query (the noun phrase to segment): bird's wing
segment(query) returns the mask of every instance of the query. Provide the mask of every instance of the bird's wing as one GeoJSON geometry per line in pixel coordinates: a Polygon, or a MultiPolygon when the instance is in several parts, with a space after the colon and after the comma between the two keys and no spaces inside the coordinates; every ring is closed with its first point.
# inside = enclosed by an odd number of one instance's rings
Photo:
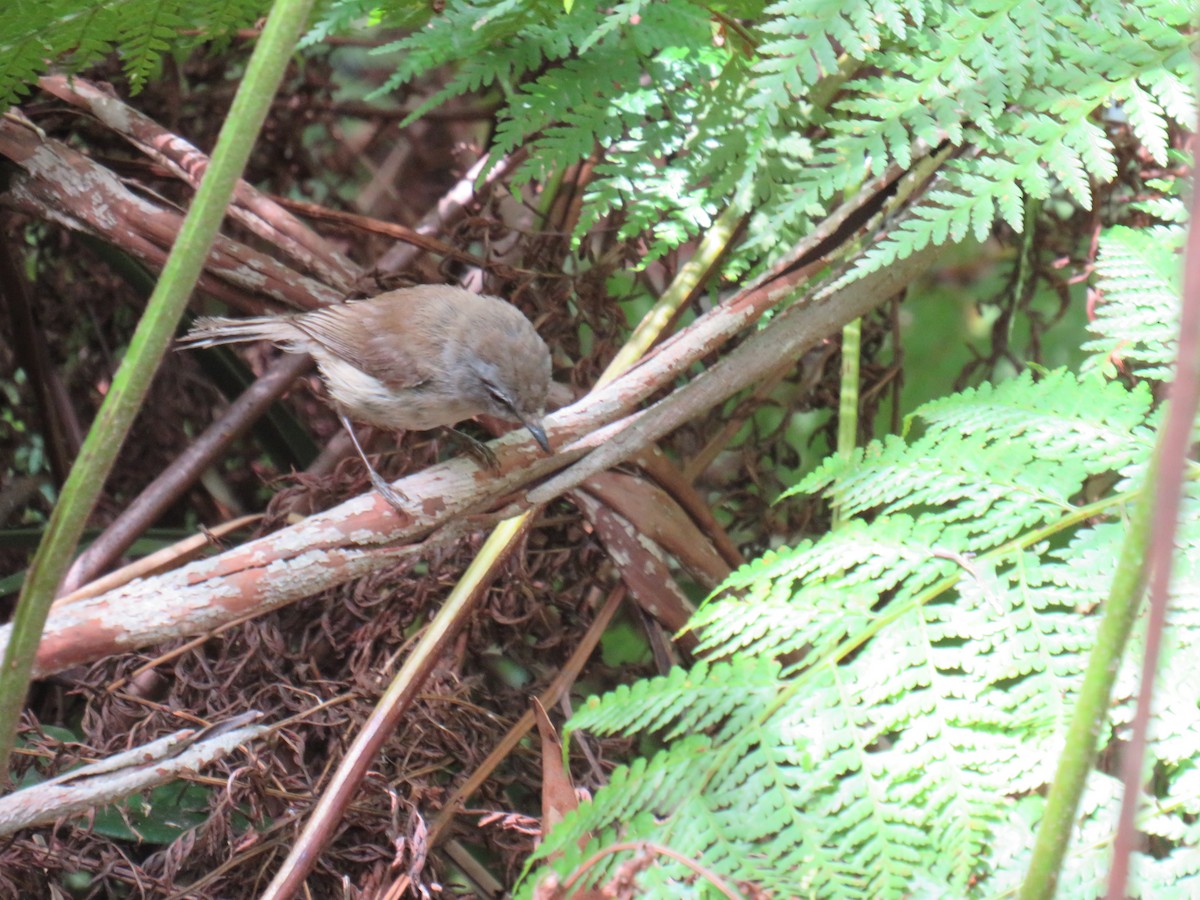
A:
{"type": "Polygon", "coordinates": [[[294,318],[290,322],[314,342],[333,355],[392,388],[401,390],[415,388],[432,377],[438,358],[438,352],[418,352],[399,329],[394,310],[387,305],[369,301],[352,301],[341,305],[325,307],[294,318]]]}

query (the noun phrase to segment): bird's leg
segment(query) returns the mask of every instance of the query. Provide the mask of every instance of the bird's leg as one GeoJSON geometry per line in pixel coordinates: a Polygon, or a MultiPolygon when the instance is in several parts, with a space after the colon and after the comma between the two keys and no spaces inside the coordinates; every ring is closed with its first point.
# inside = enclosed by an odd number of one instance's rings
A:
{"type": "Polygon", "coordinates": [[[349,435],[354,446],[367,469],[372,484],[376,491],[397,511],[406,512],[404,505],[408,498],[391,486],[377,471],[371,464],[359,442],[351,422],[345,414],[339,413],[340,421],[349,435]]]}
{"type": "Polygon", "coordinates": [[[449,426],[445,426],[444,430],[455,438],[477,462],[495,472],[499,470],[499,462],[493,451],[486,445],[464,432],[449,426]]]}

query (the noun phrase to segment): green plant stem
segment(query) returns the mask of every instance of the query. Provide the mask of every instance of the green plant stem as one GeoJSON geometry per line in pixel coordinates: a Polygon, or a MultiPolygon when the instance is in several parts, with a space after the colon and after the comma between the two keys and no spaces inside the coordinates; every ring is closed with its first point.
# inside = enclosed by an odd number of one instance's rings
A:
{"type": "MultiPolygon", "coordinates": [[[[848,462],[857,444],[862,319],[857,319],[842,327],[841,365],[837,442],[837,455],[848,462]]],[[[843,519],[840,506],[834,505],[832,527],[836,529],[841,526],[843,519]]]]}
{"type": "Polygon", "coordinates": [[[558,195],[565,176],[565,169],[556,169],[551,175],[539,197],[537,205],[537,212],[542,221],[547,222],[555,200],[558,195]]]}
{"type": "Polygon", "coordinates": [[[1022,900],[1050,900],[1054,895],[1063,860],[1070,842],[1079,802],[1094,761],[1097,741],[1108,715],[1112,689],[1144,588],[1144,572],[1142,561],[1145,557],[1157,461],[1156,453],[1146,472],[1142,489],[1133,506],[1117,569],[1093,647],[1036,838],[1031,863],[1019,895],[1022,900]]]}
{"type": "Polygon", "coordinates": [[[276,0],[224,123],[209,165],[125,356],[68,477],[33,560],[18,603],[0,677],[0,773],[6,773],[34,661],[49,609],[89,516],[104,485],[205,262],[238,178],[243,170],[312,5],[312,0],[276,0]]]}

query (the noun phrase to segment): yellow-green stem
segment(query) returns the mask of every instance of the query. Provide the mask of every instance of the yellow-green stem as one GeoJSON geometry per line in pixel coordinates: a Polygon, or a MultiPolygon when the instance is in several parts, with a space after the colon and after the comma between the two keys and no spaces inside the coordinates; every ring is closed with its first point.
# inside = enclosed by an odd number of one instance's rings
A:
{"type": "Polygon", "coordinates": [[[1019,895],[1022,900],[1049,900],[1054,896],[1061,867],[1070,843],[1079,802],[1094,761],[1098,739],[1108,714],[1112,689],[1144,588],[1143,566],[1149,529],[1154,477],[1157,466],[1157,454],[1147,470],[1142,490],[1133,505],[1116,572],[1097,632],[1096,641],[1091,653],[1037,834],[1030,866],[1019,895]]]}
{"type": "MultiPolygon", "coordinates": [[[[857,443],[861,338],[861,319],[857,319],[842,328],[841,369],[837,442],[836,452],[841,459],[849,461],[857,443]]],[[[832,527],[836,530],[843,522],[840,507],[834,505],[832,527]]]]}

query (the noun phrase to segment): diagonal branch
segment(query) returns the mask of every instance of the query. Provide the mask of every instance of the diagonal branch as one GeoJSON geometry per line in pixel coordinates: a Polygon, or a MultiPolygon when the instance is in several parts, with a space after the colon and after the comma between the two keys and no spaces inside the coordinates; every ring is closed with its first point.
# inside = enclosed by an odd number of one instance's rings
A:
{"type": "MultiPolygon", "coordinates": [[[[185,139],[167,130],[149,117],[82,78],[53,75],[38,80],[42,89],[90,112],[112,130],[126,139],[148,156],[195,189],[209,166],[209,158],[185,139]]],[[[358,268],[334,249],[327,241],[244,180],[239,179],[228,211],[229,215],[278,248],[303,269],[312,273],[321,281],[343,292],[349,291],[359,276],[358,268]]]]}
{"type": "MultiPolygon", "coordinates": [[[[106,240],[129,253],[154,270],[162,269],[185,216],[131,191],[112,172],[60,141],[44,138],[35,128],[7,117],[0,120],[0,155],[15,163],[18,170],[11,176],[7,190],[0,198],[8,206],[106,240]]],[[[341,300],[341,293],[323,284],[300,275],[288,266],[220,234],[214,241],[199,283],[200,288],[241,309],[261,313],[265,299],[302,309],[341,300]]]]}

